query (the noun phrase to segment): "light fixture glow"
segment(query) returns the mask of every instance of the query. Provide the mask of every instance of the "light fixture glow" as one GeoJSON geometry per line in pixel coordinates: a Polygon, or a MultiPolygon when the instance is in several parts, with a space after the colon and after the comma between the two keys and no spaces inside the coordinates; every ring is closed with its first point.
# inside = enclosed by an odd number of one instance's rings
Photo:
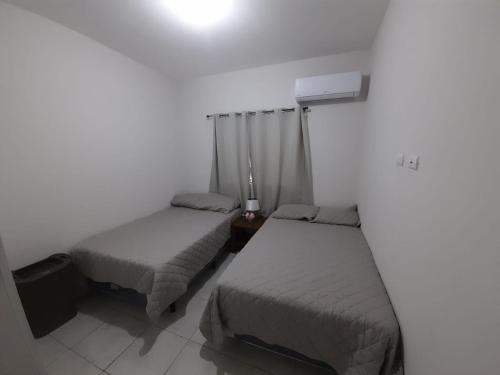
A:
{"type": "Polygon", "coordinates": [[[233,0],[163,0],[172,13],[185,22],[196,27],[203,27],[212,25],[219,21],[228,15],[232,9],[233,5],[233,0]]]}

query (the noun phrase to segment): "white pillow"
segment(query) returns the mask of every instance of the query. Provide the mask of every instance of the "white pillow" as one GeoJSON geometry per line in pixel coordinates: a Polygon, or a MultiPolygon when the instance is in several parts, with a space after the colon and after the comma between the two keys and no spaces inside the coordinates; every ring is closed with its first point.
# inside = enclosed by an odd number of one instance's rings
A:
{"type": "Polygon", "coordinates": [[[355,206],[353,207],[323,207],[323,206],[319,208],[319,211],[313,221],[315,223],[350,226],[357,227],[361,225],[358,213],[355,206]]]}
{"type": "Polygon", "coordinates": [[[279,207],[272,215],[272,217],[277,219],[298,220],[304,220],[309,221],[313,219],[316,215],[319,209],[318,207],[309,205],[299,204],[287,204],[279,207]]]}
{"type": "Polygon", "coordinates": [[[171,202],[172,206],[182,207],[219,212],[228,213],[239,207],[240,203],[238,199],[223,195],[214,193],[192,193],[190,194],[179,194],[174,197],[171,202]]]}

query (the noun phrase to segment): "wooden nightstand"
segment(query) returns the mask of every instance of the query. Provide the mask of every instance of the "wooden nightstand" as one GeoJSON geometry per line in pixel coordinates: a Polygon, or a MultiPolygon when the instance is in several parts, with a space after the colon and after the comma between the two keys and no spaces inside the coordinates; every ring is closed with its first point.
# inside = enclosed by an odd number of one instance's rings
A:
{"type": "Polygon", "coordinates": [[[234,252],[238,252],[242,249],[255,233],[259,230],[266,220],[266,217],[262,216],[257,216],[253,221],[247,221],[244,217],[240,217],[233,222],[231,226],[231,237],[229,243],[229,250],[234,253],[234,252]]]}

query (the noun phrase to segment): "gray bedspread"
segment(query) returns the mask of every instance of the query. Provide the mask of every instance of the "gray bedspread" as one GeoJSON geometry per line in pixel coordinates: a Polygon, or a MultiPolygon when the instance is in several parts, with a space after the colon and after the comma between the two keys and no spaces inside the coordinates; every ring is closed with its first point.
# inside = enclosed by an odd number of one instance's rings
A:
{"type": "Polygon", "coordinates": [[[76,265],[84,275],[97,282],[111,282],[125,288],[130,288],[147,295],[146,311],[152,319],[158,318],[165,309],[187,291],[188,285],[192,278],[212,260],[230,236],[230,226],[232,218],[237,214],[238,210],[229,214],[178,207],[170,207],[152,215],[94,236],[79,243],[70,253],[76,265]]]}
{"type": "Polygon", "coordinates": [[[395,373],[400,367],[400,332],[398,323],[369,248],[360,229],[351,227],[274,219],[270,218],[262,227],[222,275],[213,291],[200,323],[201,332],[212,343],[221,344],[225,336],[244,335],[253,336],[271,345],[278,345],[331,365],[341,375],[381,374],[386,375],[395,373]]]}

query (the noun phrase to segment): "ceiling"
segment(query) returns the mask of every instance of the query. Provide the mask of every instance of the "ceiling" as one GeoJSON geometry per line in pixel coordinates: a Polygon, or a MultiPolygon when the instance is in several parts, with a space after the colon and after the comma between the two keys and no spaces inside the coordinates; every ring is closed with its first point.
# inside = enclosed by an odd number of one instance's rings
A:
{"type": "Polygon", "coordinates": [[[8,2],[48,18],[89,37],[175,79],[179,79],[307,58],[370,48],[386,9],[388,0],[234,0],[234,11],[221,22],[208,28],[194,28],[179,20],[169,12],[162,0],[8,0],[8,2]]]}

